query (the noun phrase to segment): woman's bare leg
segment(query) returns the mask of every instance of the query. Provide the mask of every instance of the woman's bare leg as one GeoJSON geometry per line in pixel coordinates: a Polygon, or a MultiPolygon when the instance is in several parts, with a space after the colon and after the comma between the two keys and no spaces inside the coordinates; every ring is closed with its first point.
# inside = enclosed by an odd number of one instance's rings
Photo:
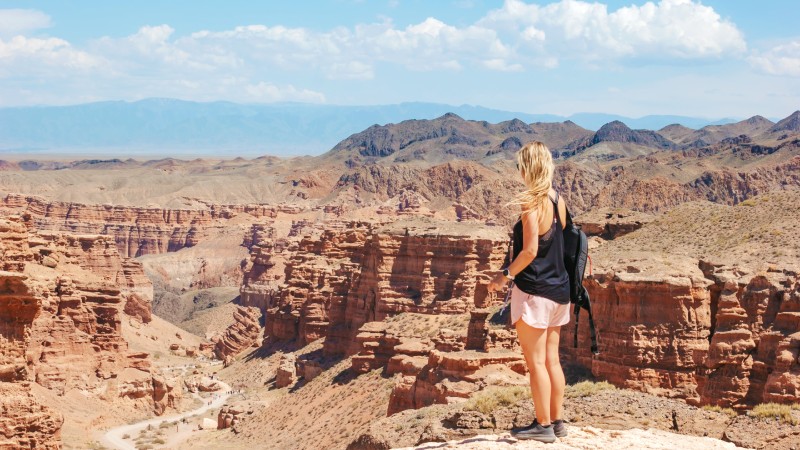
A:
{"type": "Polygon", "coordinates": [[[546,329],[533,328],[520,319],[515,324],[519,339],[529,372],[531,391],[537,421],[544,426],[550,425],[551,383],[546,364],[546,329]]]}
{"type": "Polygon", "coordinates": [[[562,419],[565,384],[565,377],[560,363],[559,354],[560,326],[548,328],[546,334],[546,366],[551,388],[550,403],[550,412],[552,420],[557,420],[562,419]]]}

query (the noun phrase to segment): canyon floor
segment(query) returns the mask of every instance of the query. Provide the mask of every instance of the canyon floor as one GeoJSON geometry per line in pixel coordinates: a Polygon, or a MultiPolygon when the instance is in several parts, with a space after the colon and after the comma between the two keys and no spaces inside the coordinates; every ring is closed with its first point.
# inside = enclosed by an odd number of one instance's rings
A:
{"type": "Polygon", "coordinates": [[[562,330],[561,351],[569,382],[565,418],[575,432],[551,448],[800,448],[800,241],[795,236],[800,207],[800,111],[776,123],[757,117],[735,124],[692,130],[676,125],[657,131],[632,130],[615,121],[595,132],[569,124],[484,123],[447,115],[438,119],[372,127],[345,140],[323,156],[296,158],[161,160],[0,161],[0,409],[0,448],[224,448],[239,449],[540,448],[509,438],[508,430],[532,421],[526,368],[499,294],[488,293],[488,281],[503,266],[515,211],[504,204],[522,185],[514,168],[513,154],[525,140],[545,139],[557,156],[554,183],[590,240],[591,267],[584,283],[592,298],[600,352],[590,352],[586,311],[562,330]]]}

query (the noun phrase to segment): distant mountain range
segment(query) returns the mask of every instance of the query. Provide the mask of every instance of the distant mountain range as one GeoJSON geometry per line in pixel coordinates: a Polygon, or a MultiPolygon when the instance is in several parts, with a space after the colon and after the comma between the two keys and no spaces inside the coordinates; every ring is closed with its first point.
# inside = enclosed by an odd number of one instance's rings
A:
{"type": "Polygon", "coordinates": [[[270,104],[239,104],[227,102],[202,103],[170,99],[148,99],[134,102],[113,101],[77,105],[0,108],[0,153],[48,154],[76,152],[109,156],[142,154],[172,156],[202,155],[239,156],[320,154],[334,147],[342,140],[375,124],[383,125],[411,119],[433,119],[451,112],[465,119],[495,123],[515,119],[528,123],[560,123],[568,120],[586,129],[595,130],[610,122],[619,121],[634,129],[656,130],[671,124],[680,124],[691,129],[731,123],[733,119],[711,120],[679,116],[648,116],[637,119],[607,114],[580,113],[567,117],[555,115],[512,112],[467,105],[457,106],[429,103],[409,103],[375,106],[343,106],[288,103],[270,104]]]}
{"type": "Polygon", "coordinates": [[[526,142],[537,140],[545,143],[557,158],[565,159],[581,155],[585,160],[604,161],[650,154],[654,152],[685,150],[704,148],[733,139],[740,143],[752,143],[774,148],[789,140],[794,140],[800,131],[800,110],[776,123],[757,115],[743,121],[722,125],[711,125],[695,130],[679,125],[669,125],[657,131],[630,128],[621,121],[610,121],[595,132],[585,129],[570,121],[555,123],[525,123],[518,118],[493,124],[485,121],[466,120],[451,112],[432,120],[409,120],[387,125],[374,125],[343,140],[330,151],[317,158],[325,163],[332,160],[344,162],[349,168],[372,162],[390,163],[421,161],[436,164],[456,159],[478,161],[488,164],[495,160],[513,158],[514,153],[526,142]]]}

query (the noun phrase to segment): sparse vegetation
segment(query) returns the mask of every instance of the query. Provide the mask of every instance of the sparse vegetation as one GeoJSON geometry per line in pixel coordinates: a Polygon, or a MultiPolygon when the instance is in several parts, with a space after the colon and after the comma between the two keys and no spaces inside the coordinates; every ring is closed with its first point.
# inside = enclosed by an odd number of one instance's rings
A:
{"type": "Polygon", "coordinates": [[[798,425],[798,420],[792,414],[792,409],[797,409],[797,405],[792,405],[773,403],[766,403],[755,406],[752,410],[748,412],[748,416],[767,419],[768,418],[773,418],[785,423],[793,425],[798,425]]]}
{"type": "Polygon", "coordinates": [[[729,416],[734,417],[738,415],[732,408],[725,408],[715,405],[705,405],[702,408],[703,410],[724,414],[729,416]]]}
{"type": "Polygon", "coordinates": [[[479,392],[471,397],[465,404],[464,409],[477,411],[484,414],[489,414],[499,408],[513,405],[523,399],[530,397],[530,388],[521,386],[513,386],[509,387],[499,387],[489,388],[479,392]]]}
{"type": "Polygon", "coordinates": [[[616,387],[605,381],[598,382],[588,381],[584,381],[571,385],[567,385],[565,392],[565,398],[574,398],[591,396],[606,390],[615,390],[616,387]]]}

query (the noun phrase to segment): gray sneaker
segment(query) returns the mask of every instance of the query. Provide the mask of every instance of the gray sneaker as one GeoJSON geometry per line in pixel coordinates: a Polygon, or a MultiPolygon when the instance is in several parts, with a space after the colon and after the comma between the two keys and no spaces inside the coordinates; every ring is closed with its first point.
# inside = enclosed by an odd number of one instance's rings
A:
{"type": "Polygon", "coordinates": [[[561,438],[568,436],[567,428],[563,420],[559,419],[552,422],[552,426],[555,436],[561,438]]]}
{"type": "Polygon", "coordinates": [[[520,429],[514,429],[511,433],[513,437],[522,440],[535,440],[540,442],[549,443],[555,442],[556,438],[553,425],[546,427],[544,427],[535,420],[530,426],[520,429]]]}

